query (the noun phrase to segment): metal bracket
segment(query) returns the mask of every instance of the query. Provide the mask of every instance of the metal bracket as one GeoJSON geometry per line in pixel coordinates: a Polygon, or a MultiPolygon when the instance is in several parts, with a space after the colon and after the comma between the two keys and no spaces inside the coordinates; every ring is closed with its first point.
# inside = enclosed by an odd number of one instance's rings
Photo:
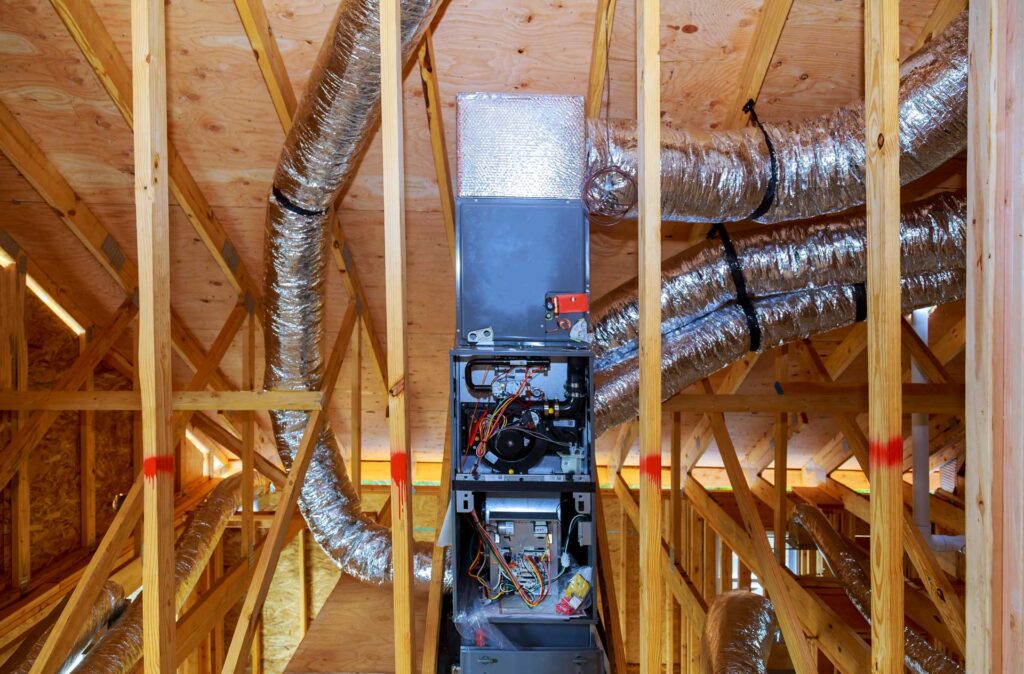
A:
{"type": "Polygon", "coordinates": [[[468,332],[467,336],[467,340],[469,343],[481,346],[490,346],[494,344],[494,332],[492,326],[479,329],[468,332]]]}
{"type": "Polygon", "coordinates": [[[469,491],[456,491],[455,495],[456,513],[468,513],[475,510],[475,503],[473,493],[469,491]]]}

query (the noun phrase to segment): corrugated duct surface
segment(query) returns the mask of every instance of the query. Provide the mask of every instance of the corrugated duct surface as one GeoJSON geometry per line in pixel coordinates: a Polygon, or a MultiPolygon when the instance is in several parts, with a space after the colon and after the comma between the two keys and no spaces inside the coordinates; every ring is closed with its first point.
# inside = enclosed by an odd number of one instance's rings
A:
{"type": "Polygon", "coordinates": [[[779,629],[771,602],[765,597],[744,589],[737,589],[716,596],[708,609],[703,638],[709,661],[710,674],[766,674],[768,658],[779,633],[779,629]]]}

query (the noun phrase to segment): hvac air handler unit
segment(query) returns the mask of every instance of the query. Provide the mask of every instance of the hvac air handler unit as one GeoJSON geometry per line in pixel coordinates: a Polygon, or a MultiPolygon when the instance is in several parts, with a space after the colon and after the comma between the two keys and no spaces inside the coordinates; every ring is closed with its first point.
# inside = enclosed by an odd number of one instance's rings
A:
{"type": "Polygon", "coordinates": [[[457,289],[457,345],[451,352],[452,515],[453,619],[459,644],[448,649],[462,674],[602,674],[607,666],[597,629],[595,502],[597,486],[593,430],[593,382],[588,326],[589,278],[588,224],[580,197],[584,170],[584,127],[582,98],[562,96],[463,94],[458,97],[457,289]]]}

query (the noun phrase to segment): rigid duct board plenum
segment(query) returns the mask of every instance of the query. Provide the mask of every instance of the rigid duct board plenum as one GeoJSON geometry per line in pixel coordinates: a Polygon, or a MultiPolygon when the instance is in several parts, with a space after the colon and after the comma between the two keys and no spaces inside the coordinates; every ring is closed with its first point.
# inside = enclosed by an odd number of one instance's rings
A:
{"type": "MultiPolygon", "coordinates": [[[[870,623],[871,617],[871,585],[867,567],[866,555],[847,542],[831,525],[820,510],[807,504],[800,504],[794,507],[792,522],[806,531],[822,554],[831,571],[840,582],[845,592],[860,614],[870,623]]],[[[964,674],[963,668],[935,648],[914,628],[904,625],[904,663],[909,671],[915,674],[964,674]]]]}
{"type": "MultiPolygon", "coordinates": [[[[195,511],[185,531],[175,544],[175,609],[179,612],[194,588],[214,551],[231,516],[236,510],[240,501],[241,476],[237,474],[222,480],[195,511]]],[[[143,656],[143,614],[141,592],[121,617],[89,651],[75,671],[90,674],[129,674],[143,656]]]]}

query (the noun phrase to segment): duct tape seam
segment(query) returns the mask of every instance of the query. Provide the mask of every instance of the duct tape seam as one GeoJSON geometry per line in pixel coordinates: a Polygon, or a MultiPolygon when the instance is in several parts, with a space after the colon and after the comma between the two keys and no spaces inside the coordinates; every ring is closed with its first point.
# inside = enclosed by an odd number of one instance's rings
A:
{"type": "Polygon", "coordinates": [[[708,239],[712,239],[717,236],[721,241],[724,254],[736,292],[736,302],[743,310],[749,330],[750,343],[748,348],[752,352],[760,351],[762,333],[757,314],[750,296],[747,291],[746,281],[735,248],[723,223],[716,223],[708,233],[708,239]]]}

